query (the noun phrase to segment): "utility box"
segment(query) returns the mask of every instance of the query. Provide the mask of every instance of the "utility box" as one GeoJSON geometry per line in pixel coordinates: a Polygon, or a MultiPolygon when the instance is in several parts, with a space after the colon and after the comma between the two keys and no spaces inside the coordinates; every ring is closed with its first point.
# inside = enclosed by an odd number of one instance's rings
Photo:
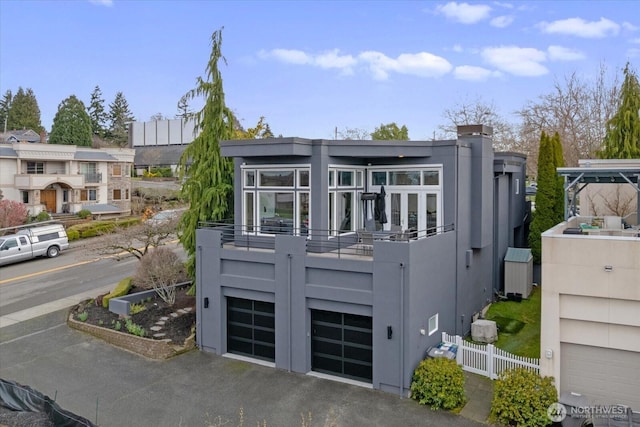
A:
{"type": "Polygon", "coordinates": [[[528,298],[532,291],[533,277],[533,258],[531,253],[531,249],[525,248],[508,248],[505,256],[504,263],[505,272],[504,277],[504,288],[505,294],[519,295],[523,298],[528,298]]]}

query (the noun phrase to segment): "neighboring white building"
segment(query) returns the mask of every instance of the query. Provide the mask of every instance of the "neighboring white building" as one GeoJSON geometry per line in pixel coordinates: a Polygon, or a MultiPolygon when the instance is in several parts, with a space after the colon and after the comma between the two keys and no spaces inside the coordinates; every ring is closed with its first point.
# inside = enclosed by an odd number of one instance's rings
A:
{"type": "Polygon", "coordinates": [[[5,199],[20,201],[26,205],[31,215],[36,215],[42,211],[53,213],[75,213],[86,208],[95,214],[129,214],[131,210],[131,172],[135,151],[127,148],[114,148],[96,149],[71,145],[65,145],[34,143],[15,143],[11,144],[0,144],[0,188],[5,199]]]}
{"type": "Polygon", "coordinates": [[[186,148],[196,137],[196,129],[194,120],[174,119],[143,122],[132,122],[129,127],[129,147],[135,149],[135,164],[136,172],[141,175],[144,170],[156,167],[170,167],[174,172],[181,156],[186,148]]]}
{"type": "MultiPolygon", "coordinates": [[[[541,351],[540,367],[542,375],[553,376],[560,392],[578,392],[590,399],[592,404],[607,405],[624,404],[640,412],[640,228],[637,224],[635,207],[626,225],[620,216],[589,217],[585,216],[572,217],[542,234],[542,286],[541,351]]],[[[638,195],[640,178],[640,167],[622,169],[620,164],[613,167],[606,168],[559,168],[557,172],[571,182],[589,187],[604,182],[615,188],[621,182],[627,181],[626,187],[638,195]]]]}

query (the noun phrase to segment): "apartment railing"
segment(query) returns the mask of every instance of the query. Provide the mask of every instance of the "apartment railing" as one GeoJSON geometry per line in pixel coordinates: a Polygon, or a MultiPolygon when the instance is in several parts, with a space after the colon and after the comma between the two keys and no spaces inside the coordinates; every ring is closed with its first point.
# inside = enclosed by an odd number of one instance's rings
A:
{"type": "Polygon", "coordinates": [[[85,183],[102,183],[102,173],[85,173],[83,174],[85,181],[85,183]]]}
{"type": "Polygon", "coordinates": [[[313,228],[295,228],[290,226],[285,222],[278,224],[269,223],[268,225],[256,226],[239,225],[226,222],[200,222],[197,228],[210,228],[220,230],[222,234],[222,243],[224,247],[248,250],[275,250],[275,237],[279,235],[301,236],[306,238],[306,253],[311,254],[333,254],[339,257],[344,255],[371,256],[373,252],[373,242],[378,241],[391,242],[399,244],[409,244],[414,241],[433,237],[443,233],[454,231],[454,224],[431,228],[427,230],[412,230],[398,231],[382,230],[369,232],[357,231],[343,231],[313,228]],[[367,241],[363,236],[367,233],[367,241]]]}

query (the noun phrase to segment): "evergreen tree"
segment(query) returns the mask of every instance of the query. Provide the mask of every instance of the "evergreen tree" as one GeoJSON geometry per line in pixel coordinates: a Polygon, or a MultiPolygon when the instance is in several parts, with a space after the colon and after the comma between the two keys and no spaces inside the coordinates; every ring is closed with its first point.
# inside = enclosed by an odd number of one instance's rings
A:
{"type": "Polygon", "coordinates": [[[606,124],[606,133],[604,139],[603,149],[599,153],[600,158],[613,159],[621,159],[640,158],[640,85],[636,74],[630,67],[629,63],[627,63],[624,70],[624,79],[621,89],[621,99],[620,104],[616,113],[606,124]]]}
{"type": "Polygon", "coordinates": [[[555,216],[555,224],[564,221],[564,178],[557,175],[556,168],[563,167],[565,166],[562,143],[558,132],[556,132],[551,140],[554,151],[554,172],[556,176],[557,183],[556,187],[554,208],[555,216]]]}
{"type": "Polygon", "coordinates": [[[51,133],[49,137],[49,143],[54,144],[74,145],[83,146],[92,146],[92,134],[91,119],[87,113],[84,105],[75,95],[71,95],[60,104],[57,112],[54,118],[51,133]]]}
{"type": "Polygon", "coordinates": [[[400,128],[395,122],[384,125],[385,124],[381,124],[379,128],[378,126],[371,135],[372,140],[409,140],[408,131],[407,127],[404,125],[400,128]]]}
{"type": "Polygon", "coordinates": [[[129,109],[128,103],[125,98],[122,92],[118,92],[116,95],[113,103],[109,105],[110,109],[109,116],[111,123],[109,131],[109,136],[118,146],[123,147],[128,144],[128,124],[134,120],[133,115],[129,109]]]}
{"type": "Polygon", "coordinates": [[[29,87],[26,91],[20,86],[18,91],[13,98],[8,112],[7,127],[8,130],[24,129],[30,129],[39,134],[44,129],[41,124],[41,113],[34,93],[29,87]]]}
{"type": "Polygon", "coordinates": [[[0,103],[0,126],[4,130],[4,126],[8,124],[8,116],[9,110],[11,106],[12,100],[13,98],[11,90],[7,90],[4,95],[0,103]]]}
{"type": "Polygon", "coordinates": [[[179,113],[176,116],[176,118],[181,118],[185,120],[191,116],[192,112],[189,107],[187,95],[183,95],[178,102],[177,107],[179,113]]]}
{"type": "Polygon", "coordinates": [[[100,88],[97,84],[91,94],[90,103],[87,110],[91,123],[92,133],[103,138],[106,132],[105,127],[107,119],[107,114],[104,107],[104,99],[100,88]]]}
{"type": "Polygon", "coordinates": [[[536,263],[541,263],[541,234],[552,227],[557,224],[555,208],[555,203],[557,196],[557,176],[555,168],[555,156],[553,142],[549,136],[542,132],[540,140],[539,149],[537,180],[537,191],[535,205],[535,209],[529,235],[529,243],[532,250],[532,254],[536,263]]]}
{"type": "Polygon", "coordinates": [[[220,60],[225,61],[221,53],[222,29],[212,33],[212,49],[206,68],[206,78],[200,77],[196,78],[196,87],[186,94],[187,100],[202,96],[204,100],[204,107],[194,114],[195,125],[200,135],[186,148],[179,162],[179,171],[184,180],[182,191],[183,195],[190,203],[190,207],[181,218],[179,229],[181,242],[188,255],[187,269],[191,277],[195,277],[195,245],[196,229],[199,221],[217,221],[230,218],[233,208],[233,160],[221,156],[219,141],[231,139],[233,128],[233,115],[230,109],[226,106],[222,79],[219,64],[220,60]]]}

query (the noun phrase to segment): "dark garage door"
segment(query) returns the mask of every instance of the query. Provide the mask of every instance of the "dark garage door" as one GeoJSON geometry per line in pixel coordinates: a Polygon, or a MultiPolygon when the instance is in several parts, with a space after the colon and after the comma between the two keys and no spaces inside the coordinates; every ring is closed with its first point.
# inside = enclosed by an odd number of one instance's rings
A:
{"type": "Polygon", "coordinates": [[[372,317],[318,310],[312,310],[311,314],[312,328],[312,370],[367,382],[372,382],[372,317]]]}
{"type": "Polygon", "coordinates": [[[275,361],[275,311],[273,303],[227,297],[227,352],[244,355],[270,361],[275,361]]]}

